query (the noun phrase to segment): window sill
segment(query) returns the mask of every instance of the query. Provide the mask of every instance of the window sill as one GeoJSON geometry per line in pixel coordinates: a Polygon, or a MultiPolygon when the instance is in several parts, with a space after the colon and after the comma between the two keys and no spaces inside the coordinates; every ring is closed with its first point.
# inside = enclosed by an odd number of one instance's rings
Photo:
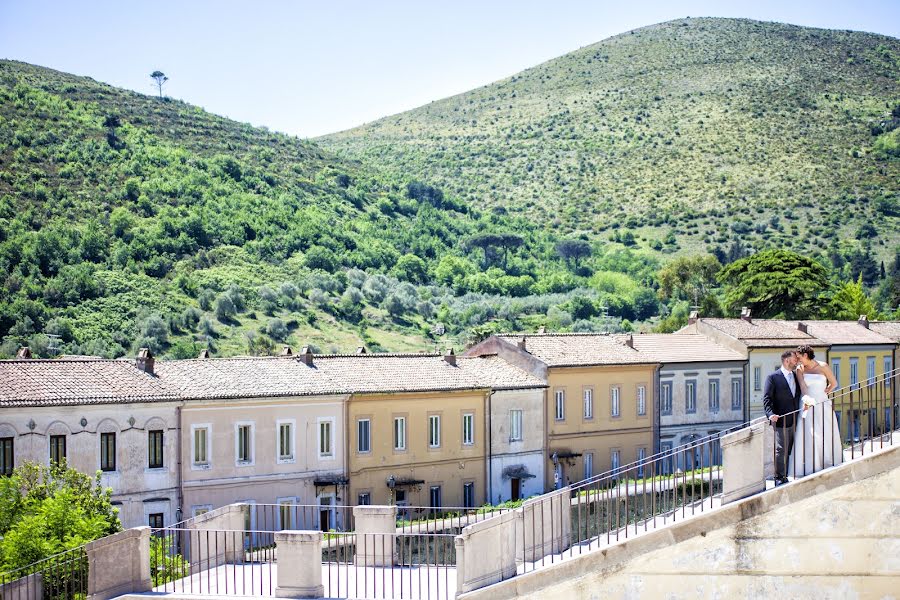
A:
{"type": "Polygon", "coordinates": [[[284,458],[279,458],[276,460],[276,464],[295,464],[296,460],[292,457],[286,457],[284,458]]]}
{"type": "Polygon", "coordinates": [[[235,464],[236,467],[247,467],[254,466],[254,461],[236,461],[235,464]]]}
{"type": "Polygon", "coordinates": [[[211,464],[209,463],[192,463],[191,468],[192,470],[199,471],[210,470],[211,468],[211,464]]]}

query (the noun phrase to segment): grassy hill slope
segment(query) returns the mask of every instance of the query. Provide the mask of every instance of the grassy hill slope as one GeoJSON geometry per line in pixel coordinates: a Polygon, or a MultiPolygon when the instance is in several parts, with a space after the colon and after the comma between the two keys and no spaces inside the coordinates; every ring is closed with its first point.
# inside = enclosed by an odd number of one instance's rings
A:
{"type": "Polygon", "coordinates": [[[484,87],[318,140],[327,148],[403,173],[428,174],[437,184],[475,205],[497,207],[597,239],[620,239],[619,227],[633,231],[641,246],[665,252],[723,249],[736,242],[758,248],[768,246],[845,251],[862,239],[875,243],[875,250],[885,258],[899,239],[896,219],[900,189],[900,142],[896,128],[900,117],[900,40],[875,34],[826,30],[745,20],[702,18],[667,22],[612,37],[484,87]]]}

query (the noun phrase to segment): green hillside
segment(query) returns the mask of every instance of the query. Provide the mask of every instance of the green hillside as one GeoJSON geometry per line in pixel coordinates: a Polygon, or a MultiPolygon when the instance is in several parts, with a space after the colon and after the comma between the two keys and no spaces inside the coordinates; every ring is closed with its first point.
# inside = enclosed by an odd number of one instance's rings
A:
{"type": "Polygon", "coordinates": [[[581,233],[592,239],[620,239],[626,229],[636,236],[638,245],[662,253],[713,250],[723,259],[735,241],[756,249],[768,246],[847,253],[869,241],[884,259],[899,239],[897,224],[900,175],[900,40],[875,34],[826,30],[745,20],[702,18],[674,21],[635,30],[583,48],[493,84],[318,140],[326,147],[402,173],[426,174],[445,190],[479,206],[498,207],[517,215],[528,215],[556,229],[581,233]]]}

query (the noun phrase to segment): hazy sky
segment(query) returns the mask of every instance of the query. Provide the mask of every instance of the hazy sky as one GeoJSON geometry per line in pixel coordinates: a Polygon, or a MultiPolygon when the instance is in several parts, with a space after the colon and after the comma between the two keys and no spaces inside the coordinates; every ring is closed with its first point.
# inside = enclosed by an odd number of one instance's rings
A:
{"type": "Polygon", "coordinates": [[[900,37],[900,0],[859,0],[802,2],[759,0],[747,2],[713,1],[495,1],[293,1],[78,1],[0,0],[0,57],[43,65],[146,93],[154,93],[148,73],[160,69],[170,77],[165,93],[227,117],[306,137],[338,131],[498,80],[541,62],[630,29],[685,16],[717,16],[742,17],[829,28],[863,30],[900,37]]]}

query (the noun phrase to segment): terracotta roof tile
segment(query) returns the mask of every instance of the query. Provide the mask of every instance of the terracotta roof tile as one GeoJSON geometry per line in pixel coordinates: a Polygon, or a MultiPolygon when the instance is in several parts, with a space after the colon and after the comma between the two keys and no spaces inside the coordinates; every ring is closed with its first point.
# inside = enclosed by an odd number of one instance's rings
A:
{"type": "Polygon", "coordinates": [[[889,338],[896,343],[896,342],[900,342],[900,321],[870,321],[870,328],[881,335],[889,338]]]}
{"type": "Polygon", "coordinates": [[[513,344],[525,337],[525,350],[543,362],[549,367],[562,366],[656,364],[656,360],[639,352],[626,344],[629,335],[585,333],[555,333],[553,334],[502,334],[497,337],[513,344]]]}
{"type": "Polygon", "coordinates": [[[809,334],[831,345],[893,345],[895,341],[873,329],[867,328],[855,321],[819,320],[809,320],[807,321],[782,321],[787,325],[796,328],[800,322],[804,323],[809,334]]]}
{"type": "MultiPolygon", "coordinates": [[[[816,346],[827,346],[827,343],[807,333],[806,334],[796,328],[796,321],[793,326],[785,321],[781,321],[762,319],[753,319],[749,322],[742,319],[714,318],[701,318],[700,322],[716,329],[729,336],[739,340],[749,347],[792,347],[805,344],[816,346]]],[[[677,336],[686,334],[681,332],[676,332],[677,336]]]]}
{"type": "Polygon", "coordinates": [[[707,337],[699,334],[687,334],[678,335],[664,334],[645,334],[635,335],[633,339],[635,348],[642,354],[662,363],[720,362],[729,361],[742,361],[747,359],[742,353],[719,344],[707,337]]]}

